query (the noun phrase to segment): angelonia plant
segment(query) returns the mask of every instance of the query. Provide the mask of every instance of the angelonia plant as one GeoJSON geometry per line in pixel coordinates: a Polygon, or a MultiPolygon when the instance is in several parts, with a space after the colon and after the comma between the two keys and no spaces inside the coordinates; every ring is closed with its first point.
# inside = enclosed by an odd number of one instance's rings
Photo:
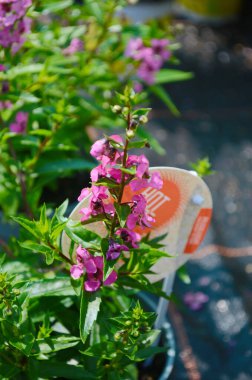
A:
{"type": "Polygon", "coordinates": [[[91,146],[91,155],[98,161],[98,165],[92,169],[90,186],[82,189],[78,198],[80,205],[80,223],[64,217],[68,202],[64,202],[49,218],[47,207],[43,206],[38,220],[21,217],[13,218],[21,227],[22,237],[19,244],[23,254],[23,261],[18,257],[7,260],[3,256],[1,260],[0,287],[0,372],[3,379],[38,379],[42,378],[93,379],[138,379],[139,363],[149,357],[164,352],[167,348],[153,345],[161,332],[152,328],[156,317],[155,312],[147,310],[138,291],[151,293],[159,297],[168,297],[162,291],[162,284],[158,282],[153,284],[148,279],[152,266],[162,257],[169,256],[163,251],[161,242],[164,236],[153,239],[149,237],[154,220],[148,213],[146,200],[139,190],[149,187],[161,189],[163,184],[158,172],[150,174],[148,161],[144,154],[135,153],[139,149],[151,147],[147,140],[137,138],[137,128],[145,128],[150,108],[136,108],[138,94],[126,86],[124,93],[116,95],[117,103],[111,107],[116,116],[121,118],[125,133],[121,134],[105,135],[91,146]],[[61,233],[67,234],[70,242],[69,249],[61,244],[61,233]],[[94,225],[98,222],[105,231],[99,233],[94,225]],[[125,198],[126,187],[130,188],[132,196],[125,198]],[[46,265],[40,258],[38,254],[44,255],[46,265]]]}
{"type": "MultiPolygon", "coordinates": [[[[123,124],[110,110],[110,104],[116,102],[115,91],[122,92],[127,83],[139,92],[139,103],[147,106],[152,93],[160,97],[176,116],[179,112],[162,86],[165,83],[189,79],[191,74],[175,69],[177,61],[174,54],[177,45],[174,41],[174,32],[169,24],[165,27],[156,21],[143,24],[134,24],[124,16],[123,9],[129,3],[125,0],[87,0],[83,1],[65,0],[0,0],[0,208],[6,218],[21,213],[33,218],[38,216],[38,211],[44,199],[54,201],[48,198],[48,191],[53,192],[55,197],[55,189],[63,177],[72,176],[82,170],[90,170],[94,164],[94,160],[89,158],[88,153],[97,129],[111,133],[112,128],[122,128],[123,124]]],[[[149,139],[153,148],[159,153],[165,152],[152,135],[142,130],[141,135],[149,139]]]]}

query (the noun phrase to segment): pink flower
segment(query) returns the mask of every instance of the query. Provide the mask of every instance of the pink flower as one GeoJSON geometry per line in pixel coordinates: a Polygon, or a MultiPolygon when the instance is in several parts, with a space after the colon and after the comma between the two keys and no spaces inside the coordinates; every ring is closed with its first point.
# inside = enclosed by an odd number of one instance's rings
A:
{"type": "Polygon", "coordinates": [[[132,199],[133,203],[133,206],[130,214],[127,219],[127,226],[130,230],[134,229],[137,224],[141,226],[142,227],[151,227],[151,225],[155,220],[150,216],[146,213],[146,209],[147,203],[145,197],[141,194],[139,195],[134,195],[132,199]]]}
{"type": "Polygon", "coordinates": [[[184,301],[185,303],[191,310],[196,311],[201,310],[205,303],[206,303],[209,301],[209,297],[205,294],[201,292],[194,292],[196,293],[191,292],[187,292],[184,296],[184,301]]]}
{"type": "Polygon", "coordinates": [[[120,236],[120,238],[125,242],[123,243],[128,244],[134,248],[138,248],[138,243],[141,239],[141,236],[137,233],[128,229],[124,228],[119,228],[115,233],[120,236]]]}
{"type": "Polygon", "coordinates": [[[87,249],[83,248],[79,245],[76,251],[77,255],[76,257],[77,261],[77,264],[72,266],[70,271],[71,275],[74,279],[78,279],[84,273],[84,269],[87,273],[96,273],[97,269],[94,261],[92,256],[90,254],[87,249]]]}
{"type": "Polygon", "coordinates": [[[153,39],[151,42],[151,46],[145,46],[141,37],[136,39],[131,39],[129,42],[125,52],[125,56],[129,57],[135,60],[139,64],[137,74],[139,78],[149,85],[152,85],[155,81],[155,76],[156,72],[160,70],[165,61],[170,57],[171,53],[167,49],[169,41],[165,39],[153,39]]]}
{"type": "Polygon", "coordinates": [[[89,195],[90,191],[90,189],[88,188],[83,188],[81,191],[80,195],[79,195],[78,199],[79,203],[81,201],[89,195]]]}
{"type": "Polygon", "coordinates": [[[161,57],[162,60],[165,61],[170,58],[171,54],[171,53],[167,48],[169,45],[169,40],[165,39],[153,39],[151,40],[151,44],[153,51],[153,53],[158,56],[161,57]]]}
{"type": "Polygon", "coordinates": [[[121,136],[117,135],[112,135],[108,140],[104,138],[97,141],[92,145],[90,152],[90,154],[94,157],[99,161],[101,161],[103,166],[104,166],[110,163],[113,163],[121,156],[117,149],[111,144],[110,140],[112,140],[119,145],[123,143],[121,136]]]}
{"type": "Polygon", "coordinates": [[[149,176],[149,162],[147,158],[143,155],[138,156],[136,155],[130,155],[127,160],[126,166],[129,168],[130,168],[133,166],[137,167],[136,168],[136,175],[138,178],[142,178],[145,174],[145,176],[149,176]]]}
{"type": "Polygon", "coordinates": [[[106,259],[109,260],[113,260],[117,259],[120,255],[122,251],[129,251],[129,249],[127,246],[123,245],[120,244],[113,239],[109,239],[109,246],[108,250],[106,254],[106,259]]]}
{"type": "MultiPolygon", "coordinates": [[[[90,188],[91,197],[89,201],[89,206],[84,208],[80,210],[80,213],[83,214],[81,221],[84,221],[88,219],[92,216],[96,216],[102,214],[106,214],[110,217],[114,215],[115,210],[113,204],[104,204],[103,200],[108,198],[108,189],[104,186],[92,186],[91,190],[90,188]]],[[[82,196],[85,197],[87,193],[87,189],[83,189],[83,194],[82,191],[78,199],[83,199],[82,196]]]]}
{"type": "Polygon", "coordinates": [[[97,256],[93,258],[97,269],[96,273],[91,274],[87,273],[87,279],[84,283],[84,287],[86,291],[91,292],[97,291],[100,287],[102,284],[106,286],[108,286],[114,283],[117,279],[117,273],[113,270],[104,282],[103,279],[103,269],[104,265],[103,261],[103,257],[99,256],[97,256]]]}
{"type": "Polygon", "coordinates": [[[138,191],[145,188],[150,187],[155,188],[159,190],[163,187],[163,181],[159,173],[158,172],[154,172],[149,178],[150,179],[137,179],[139,178],[134,179],[130,182],[130,186],[133,191],[138,191]]]}
{"type": "Polygon", "coordinates": [[[142,38],[136,38],[134,39],[130,39],[127,46],[125,53],[125,56],[128,57],[132,58],[136,60],[139,60],[139,54],[141,54],[141,50],[145,47],[144,46],[142,38]]]}
{"type": "Polygon", "coordinates": [[[7,48],[11,47],[12,54],[15,54],[20,48],[23,44],[25,40],[24,35],[30,31],[31,20],[25,16],[27,9],[31,6],[32,2],[31,0],[0,0],[0,46],[7,48]]]}
{"type": "Polygon", "coordinates": [[[110,285],[114,283],[117,279],[117,273],[113,270],[106,280],[103,282],[103,257],[99,256],[92,256],[87,249],[83,248],[79,245],[76,251],[77,255],[76,260],[77,258],[77,264],[73,265],[70,270],[71,275],[74,279],[78,279],[84,274],[86,274],[86,281],[84,281],[84,286],[85,290],[89,292],[93,292],[99,289],[102,284],[106,286],[106,285],[110,285]]]}
{"type": "Polygon", "coordinates": [[[83,41],[77,38],[73,38],[75,39],[72,39],[69,46],[63,50],[63,53],[66,55],[72,55],[77,52],[82,51],[84,47],[83,42],[83,41]]]}
{"type": "Polygon", "coordinates": [[[18,112],[16,116],[15,122],[10,125],[10,131],[19,134],[23,134],[25,131],[27,126],[28,118],[28,113],[22,112],[18,112]]]}

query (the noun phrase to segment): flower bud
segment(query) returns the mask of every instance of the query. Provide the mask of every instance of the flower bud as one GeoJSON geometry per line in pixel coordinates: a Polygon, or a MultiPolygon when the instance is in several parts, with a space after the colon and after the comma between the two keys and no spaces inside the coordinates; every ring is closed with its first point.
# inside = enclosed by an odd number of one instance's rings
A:
{"type": "Polygon", "coordinates": [[[125,323],[126,327],[127,326],[131,325],[132,322],[129,320],[128,319],[125,323]]]}
{"type": "Polygon", "coordinates": [[[146,115],[142,115],[141,117],[140,115],[139,122],[142,124],[146,124],[148,121],[148,119],[146,115]]]}
{"type": "Polygon", "coordinates": [[[126,133],[127,138],[130,139],[134,137],[135,136],[135,132],[134,131],[130,129],[131,130],[127,130],[126,133]]]}
{"type": "Polygon", "coordinates": [[[114,105],[112,108],[112,112],[117,113],[121,113],[122,109],[120,105],[114,105]]]}
{"type": "Polygon", "coordinates": [[[138,122],[137,121],[133,119],[130,124],[130,128],[132,129],[136,129],[136,128],[138,124],[138,122]]]}
{"type": "Polygon", "coordinates": [[[121,334],[118,332],[117,331],[114,335],[114,337],[115,341],[119,341],[121,337],[121,334]]]}
{"type": "Polygon", "coordinates": [[[128,113],[129,112],[129,108],[127,107],[123,107],[122,112],[124,113],[128,113]]]}

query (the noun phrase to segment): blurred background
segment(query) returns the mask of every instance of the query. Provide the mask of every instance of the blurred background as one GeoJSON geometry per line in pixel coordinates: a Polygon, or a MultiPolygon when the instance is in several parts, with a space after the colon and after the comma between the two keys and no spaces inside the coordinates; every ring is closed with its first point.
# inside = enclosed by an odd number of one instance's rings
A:
{"type": "Polygon", "coordinates": [[[203,157],[208,156],[216,173],[206,179],[213,195],[214,211],[211,228],[202,248],[196,257],[186,265],[192,283],[185,285],[177,278],[174,291],[179,300],[177,305],[170,305],[169,314],[174,328],[177,344],[177,352],[175,366],[171,378],[178,380],[186,379],[195,380],[252,380],[252,374],[252,213],[252,109],[251,105],[252,93],[252,2],[237,0],[178,0],[174,2],[161,1],[141,1],[128,9],[128,15],[137,22],[150,17],[172,18],[172,22],[182,32],[177,36],[182,48],[176,54],[181,60],[181,69],[194,72],[194,79],[185,82],[167,85],[166,87],[181,112],[181,117],[175,119],[161,102],[153,99],[153,117],[149,129],[166,149],[166,155],[162,157],[150,154],[152,165],[162,165],[175,166],[188,169],[188,163],[203,157]]]}

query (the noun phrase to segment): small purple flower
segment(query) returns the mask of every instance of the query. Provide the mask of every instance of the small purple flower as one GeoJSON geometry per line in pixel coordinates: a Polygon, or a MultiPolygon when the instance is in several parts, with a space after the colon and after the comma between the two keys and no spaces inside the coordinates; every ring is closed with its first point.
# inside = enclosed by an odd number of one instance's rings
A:
{"type": "Polygon", "coordinates": [[[196,311],[200,310],[203,308],[204,304],[208,302],[209,301],[209,297],[205,294],[201,292],[194,292],[196,293],[191,292],[187,292],[184,296],[184,302],[191,310],[196,311]]]}
{"type": "Polygon", "coordinates": [[[22,134],[25,133],[27,125],[28,119],[28,113],[22,112],[18,112],[16,116],[15,121],[14,123],[10,124],[10,131],[18,134],[22,134]]]}
{"type": "Polygon", "coordinates": [[[63,50],[63,53],[66,55],[72,55],[77,52],[82,51],[84,47],[83,42],[83,41],[77,38],[73,38],[75,39],[72,39],[69,46],[63,50]]]}
{"type": "Polygon", "coordinates": [[[108,198],[108,189],[104,186],[93,186],[90,190],[86,188],[82,190],[82,191],[78,199],[79,200],[81,200],[86,197],[89,192],[91,195],[91,197],[89,201],[89,206],[81,209],[80,212],[83,216],[82,215],[81,221],[85,221],[86,220],[90,217],[92,216],[96,216],[102,214],[106,214],[110,216],[113,216],[115,211],[114,206],[113,204],[107,204],[103,202],[103,200],[108,198]]]}
{"type": "Polygon", "coordinates": [[[146,213],[146,210],[147,202],[145,198],[142,194],[139,195],[134,195],[132,199],[133,203],[133,206],[130,214],[127,219],[127,227],[131,230],[135,228],[136,224],[140,225],[142,227],[151,227],[152,223],[156,220],[150,216],[146,213]]]}
{"type": "Polygon", "coordinates": [[[127,167],[130,168],[133,166],[137,167],[136,168],[136,174],[137,178],[143,178],[143,176],[145,176],[149,177],[149,162],[147,158],[143,155],[138,156],[136,155],[130,155],[127,160],[127,167]]]}
{"type": "Polygon", "coordinates": [[[7,48],[11,47],[12,54],[15,54],[21,47],[25,41],[24,35],[30,31],[31,21],[29,18],[25,17],[28,8],[31,6],[32,2],[31,0],[0,0],[0,44],[3,48],[7,48]]]}
{"type": "Polygon", "coordinates": [[[141,38],[136,38],[129,41],[125,52],[125,56],[134,59],[138,63],[137,68],[138,66],[137,74],[140,79],[149,85],[152,85],[155,81],[155,76],[156,72],[160,70],[165,61],[170,58],[171,54],[169,50],[168,51],[169,41],[166,39],[151,39],[151,46],[145,46],[141,38]]]}
{"type": "Polygon", "coordinates": [[[99,289],[101,285],[110,285],[114,283],[117,279],[117,274],[114,270],[103,283],[103,257],[99,256],[92,256],[87,249],[83,248],[79,245],[76,251],[77,255],[76,257],[77,261],[77,264],[73,265],[70,270],[71,276],[75,279],[79,279],[82,275],[86,274],[86,281],[84,281],[84,286],[85,290],[89,292],[93,292],[99,289]]]}
{"type": "Polygon", "coordinates": [[[138,243],[141,239],[141,236],[137,233],[126,228],[119,228],[115,233],[120,236],[120,237],[124,242],[124,243],[129,245],[134,248],[138,248],[138,243]]]}
{"type": "Polygon", "coordinates": [[[135,59],[135,60],[139,60],[139,54],[141,54],[141,51],[144,47],[143,40],[140,38],[136,38],[134,39],[130,39],[127,46],[125,53],[125,56],[128,57],[135,59]]]}
{"type": "MultiPolygon", "coordinates": [[[[110,141],[104,138],[97,141],[92,145],[90,152],[90,154],[94,157],[99,161],[101,161],[102,165],[104,166],[110,163],[111,164],[116,162],[116,161],[120,156],[120,154],[116,148],[112,145],[110,141]]],[[[110,136],[110,140],[112,140],[116,143],[120,145],[122,143],[122,139],[121,136],[117,135],[114,135],[110,136]]]]}
{"type": "Polygon", "coordinates": [[[153,51],[154,54],[162,58],[163,61],[165,61],[169,59],[171,55],[171,52],[167,49],[170,43],[169,40],[165,39],[152,39],[151,42],[151,44],[153,51]]]}
{"type": "Polygon", "coordinates": [[[148,178],[150,179],[137,179],[139,178],[134,179],[130,182],[130,186],[133,191],[136,191],[149,187],[155,188],[159,190],[161,189],[163,185],[163,181],[161,177],[159,172],[155,172],[148,178]]]}
{"type": "Polygon", "coordinates": [[[113,260],[117,259],[120,255],[122,251],[129,251],[129,249],[127,246],[123,245],[120,244],[113,239],[109,239],[109,246],[108,250],[106,254],[106,259],[109,260],[113,260]]]}

